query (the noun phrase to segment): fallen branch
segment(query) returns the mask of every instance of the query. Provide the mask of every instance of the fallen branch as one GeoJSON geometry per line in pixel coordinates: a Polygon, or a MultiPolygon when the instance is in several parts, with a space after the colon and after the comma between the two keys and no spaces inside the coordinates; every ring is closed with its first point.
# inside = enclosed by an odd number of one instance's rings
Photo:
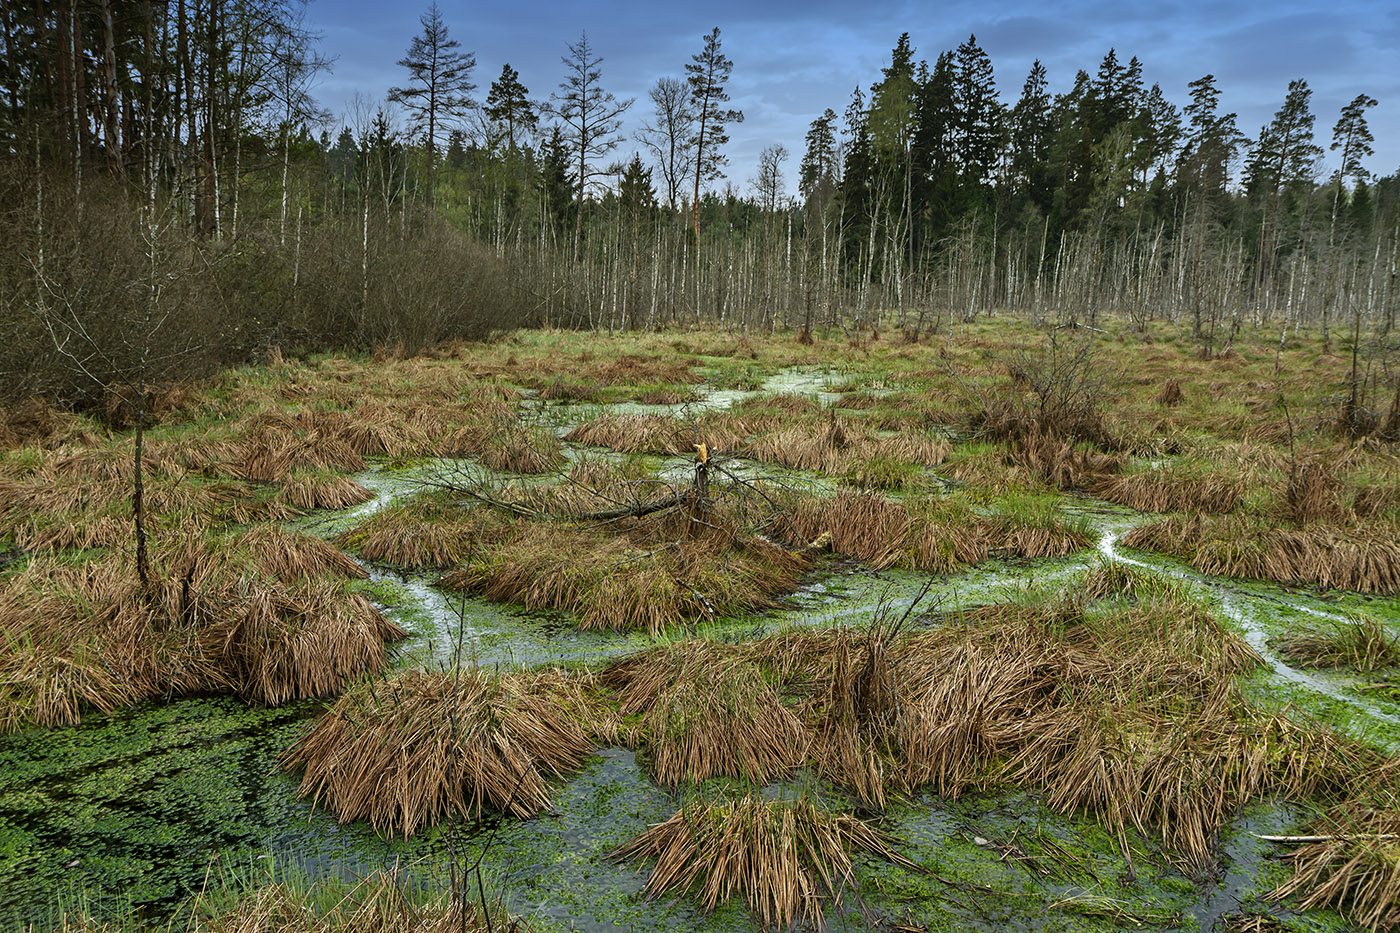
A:
{"type": "Polygon", "coordinates": [[[1352,834],[1318,835],[1265,835],[1251,834],[1256,838],[1264,841],[1294,844],[1300,844],[1339,841],[1374,840],[1393,840],[1400,839],[1400,834],[1391,833],[1383,834],[1354,833],[1352,834]]]}

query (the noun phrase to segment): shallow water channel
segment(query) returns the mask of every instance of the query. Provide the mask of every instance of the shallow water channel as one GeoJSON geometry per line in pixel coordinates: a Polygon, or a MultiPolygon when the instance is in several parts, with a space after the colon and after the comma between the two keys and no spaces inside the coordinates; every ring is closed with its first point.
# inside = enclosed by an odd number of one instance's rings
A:
{"type": "MultiPolygon", "coordinates": [[[[579,774],[558,784],[553,812],[528,821],[493,820],[424,832],[410,840],[382,840],[363,823],[343,825],[296,796],[297,776],[280,772],[275,760],[324,706],[316,701],[263,710],[224,697],[147,704],[72,727],[0,736],[0,929],[45,922],[57,911],[83,906],[101,916],[166,917],[193,893],[234,880],[357,878],[377,868],[403,867],[425,884],[445,886],[451,866],[480,863],[488,888],[538,927],[583,930],[752,930],[741,898],[706,916],[688,900],[642,901],[645,873],[609,860],[608,852],[642,830],[671,816],[687,796],[656,787],[624,748],[600,749],[579,774]]],[[[1275,848],[1252,834],[1287,833],[1304,815],[1281,803],[1252,806],[1224,833],[1221,871],[1214,878],[1186,878],[1149,840],[1131,833],[1120,842],[1092,820],[1055,814],[1030,794],[1014,793],[949,801],[926,795],[892,806],[882,825],[929,874],[916,874],[882,862],[859,862],[859,887],[828,918],[836,929],[884,928],[934,917],[961,928],[1038,930],[1137,927],[1208,930],[1221,916],[1262,907],[1261,896],[1281,878],[1275,848]]],[[[1170,560],[1120,549],[1114,542],[1143,516],[1096,500],[1072,497],[1066,506],[1093,524],[1100,546],[1059,561],[994,561],[936,582],[925,603],[932,625],[949,611],[1005,600],[1028,587],[1068,582],[1096,560],[1122,560],[1187,581],[1243,632],[1270,664],[1251,687],[1261,702],[1293,705],[1382,748],[1396,749],[1400,708],[1348,678],[1297,672],[1269,652],[1265,639],[1301,619],[1340,612],[1335,598],[1260,584],[1208,579],[1170,560]]],[[[375,569],[365,591],[413,635],[399,647],[399,665],[447,665],[459,650],[464,661],[486,667],[588,662],[636,651],[654,643],[648,636],[580,632],[556,614],[534,614],[433,589],[429,577],[375,569]]],[[[871,571],[835,561],[821,567],[776,611],[704,625],[702,635],[745,640],[788,626],[861,624],[882,611],[902,612],[921,590],[920,574],[871,571]]],[[[405,474],[382,467],[357,478],[378,494],[376,500],[335,515],[318,514],[304,525],[327,535],[411,486],[405,474]]],[[[776,796],[809,793],[841,802],[831,789],[802,774],[765,791],[776,796]]],[[[798,390],[821,391],[815,379],[798,390]]]]}

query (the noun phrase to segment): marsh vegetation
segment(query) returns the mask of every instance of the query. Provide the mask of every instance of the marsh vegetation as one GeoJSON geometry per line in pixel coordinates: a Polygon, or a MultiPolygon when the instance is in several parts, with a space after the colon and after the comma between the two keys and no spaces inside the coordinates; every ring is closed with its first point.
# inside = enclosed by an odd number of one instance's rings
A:
{"type": "MultiPolygon", "coordinates": [[[[420,929],[689,924],[704,929],[858,923],[878,928],[1033,927],[1044,918],[1080,928],[1349,923],[1385,930],[1397,923],[1394,852],[1400,709],[1393,691],[1400,620],[1400,468],[1393,443],[1338,428],[1335,393],[1350,365],[1303,338],[1240,334],[1229,356],[1205,359],[1170,327],[1113,331],[989,319],[934,338],[766,338],[704,330],[627,337],[539,331],[402,358],[282,357],[163,393],[142,438],[147,576],[139,573],[131,505],[136,450],[129,428],[36,403],[7,411],[0,471],[0,728],[0,838],[29,865],[68,851],[96,924],[175,923],[220,930],[297,915],[317,930],[420,929]],[[182,704],[213,704],[209,727],[288,712],[270,732],[251,725],[213,758],[211,778],[245,754],[264,771],[222,843],[202,829],[184,846],[204,861],[218,848],[280,861],[274,873],[150,868],[161,884],[119,906],[123,875],[83,859],[95,825],[134,818],[100,796],[71,820],[69,790],[109,728],[176,715],[182,704]],[[329,894],[344,877],[400,863],[403,871],[329,894]]],[[[6,918],[63,923],[55,873],[3,869],[6,918]]],[[[131,792],[168,781],[173,730],[131,755],[155,770],[131,792]]],[[[132,867],[142,856],[115,844],[105,864],[132,867]]]]}

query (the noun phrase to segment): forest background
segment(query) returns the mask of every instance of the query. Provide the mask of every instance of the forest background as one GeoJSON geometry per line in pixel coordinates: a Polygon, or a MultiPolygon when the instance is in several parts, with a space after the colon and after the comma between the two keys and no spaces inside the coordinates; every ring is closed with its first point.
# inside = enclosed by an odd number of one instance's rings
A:
{"type": "Polygon", "coordinates": [[[525,325],[627,330],[702,323],[753,330],[894,327],[916,337],[999,311],[1093,325],[1109,315],[1140,331],[1155,319],[1178,323],[1207,357],[1225,352],[1243,325],[1311,329],[1328,349],[1336,338],[1363,349],[1380,384],[1392,383],[1393,330],[1400,297],[1400,176],[1371,174],[1373,98],[1361,92],[1334,116],[1315,114],[1306,76],[1290,81],[1271,120],[1247,136],[1210,73],[1190,82],[1182,101],[1143,79],[1143,62],[1110,49],[1057,94],[1038,61],[1013,95],[999,91],[992,60],[973,37],[925,61],[902,34],[883,68],[842,107],[814,115],[800,156],[773,144],[745,185],[725,178],[728,130],[743,118],[725,90],[733,72],[718,28],[697,39],[695,55],[638,101],[614,96],[588,34],[565,46],[559,85],[535,97],[508,63],[497,78],[480,75],[436,5],[424,13],[387,101],[359,97],[335,120],[316,103],[314,89],[330,65],[296,0],[37,1],[0,3],[0,244],[0,394],[98,408],[114,386],[155,382],[267,356],[339,349],[408,354],[447,338],[478,338],[525,325]],[[798,162],[798,191],[786,190],[784,164],[798,162]],[[641,127],[631,138],[620,132],[628,112],[641,127]]]}

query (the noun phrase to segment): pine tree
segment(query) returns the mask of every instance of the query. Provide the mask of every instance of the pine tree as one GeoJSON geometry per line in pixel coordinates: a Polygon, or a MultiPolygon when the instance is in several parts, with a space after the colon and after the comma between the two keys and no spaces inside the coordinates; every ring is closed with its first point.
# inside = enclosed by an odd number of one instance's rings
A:
{"type": "Polygon", "coordinates": [[[1363,167],[1361,159],[1374,154],[1372,146],[1374,139],[1369,129],[1365,115],[1365,110],[1378,105],[1377,100],[1365,94],[1360,94],[1342,109],[1340,117],[1334,127],[1331,151],[1341,150],[1341,165],[1337,173],[1331,224],[1335,230],[1338,208],[1343,190],[1345,179],[1349,177],[1361,182],[1369,178],[1369,172],[1363,167]]]}
{"type": "Polygon", "coordinates": [[[834,126],[836,118],[835,112],[829,108],[821,116],[812,122],[806,137],[806,150],[799,169],[799,192],[809,202],[820,208],[835,187],[838,174],[838,168],[834,126]]]}
{"type": "Polygon", "coordinates": [[[1263,127],[1252,151],[1245,186],[1250,193],[1273,197],[1285,188],[1302,186],[1311,182],[1315,174],[1315,163],[1324,150],[1313,141],[1314,116],[1310,109],[1311,91],[1303,79],[1290,81],[1286,99],[1270,123],[1263,127]]]}
{"type": "Polygon", "coordinates": [[[397,63],[409,71],[411,84],[407,87],[392,87],[388,99],[403,106],[410,116],[410,129],[425,131],[428,161],[428,201],[432,200],[437,128],[442,122],[465,114],[475,104],[470,94],[476,89],[470,78],[476,63],[473,53],[459,52],[460,42],[450,39],[438,5],[435,1],[420,19],[424,31],[412,40],[407,55],[397,63]]]}
{"type": "Polygon", "coordinates": [[[697,250],[700,242],[700,187],[702,180],[711,180],[722,177],[722,167],[727,160],[720,148],[730,140],[724,127],[729,123],[741,123],[744,118],[742,111],[721,108],[729,99],[725,86],[731,74],[733,64],[720,50],[720,30],[716,26],[704,39],[704,47],[685,67],[698,127],[692,141],[694,156],[693,225],[697,250]]]}
{"type": "Polygon", "coordinates": [[[1180,169],[1180,183],[1185,189],[1206,197],[1217,198],[1225,193],[1230,165],[1235,159],[1242,144],[1248,142],[1236,128],[1236,113],[1218,114],[1220,92],[1216,85],[1214,75],[1209,74],[1189,83],[1191,102],[1183,109],[1188,121],[1185,146],[1182,153],[1180,169]]]}
{"type": "Polygon", "coordinates": [[[503,67],[500,78],[491,84],[486,102],[485,113],[488,118],[503,127],[508,147],[512,152],[518,148],[517,136],[532,132],[538,124],[538,116],[528,97],[528,89],[519,80],[519,74],[507,63],[503,67]]]}

